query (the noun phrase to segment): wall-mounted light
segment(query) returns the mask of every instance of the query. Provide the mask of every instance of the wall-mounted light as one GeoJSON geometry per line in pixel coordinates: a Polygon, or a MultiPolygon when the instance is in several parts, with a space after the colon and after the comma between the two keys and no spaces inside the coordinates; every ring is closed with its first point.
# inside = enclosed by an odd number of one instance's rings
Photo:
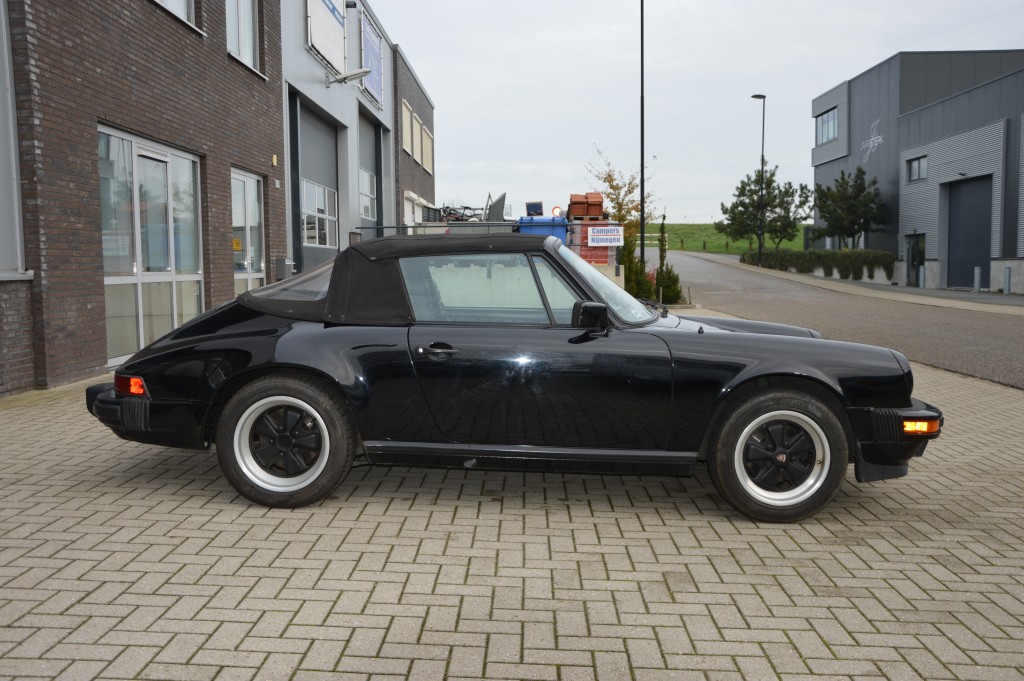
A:
{"type": "Polygon", "coordinates": [[[347,73],[335,75],[328,73],[326,77],[326,87],[329,87],[333,84],[342,84],[355,81],[360,80],[370,74],[371,69],[364,67],[347,73]]]}

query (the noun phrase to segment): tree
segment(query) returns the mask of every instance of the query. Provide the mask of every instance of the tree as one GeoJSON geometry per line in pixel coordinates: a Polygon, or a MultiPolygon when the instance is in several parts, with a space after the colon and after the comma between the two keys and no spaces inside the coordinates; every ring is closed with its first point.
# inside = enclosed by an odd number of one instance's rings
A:
{"type": "MultiPolygon", "coordinates": [[[[796,238],[801,224],[811,216],[813,195],[805,183],[795,186],[790,181],[780,185],[777,179],[778,165],[770,169],[765,168],[763,192],[764,228],[763,237],[767,239],[778,249],[782,242],[796,238]]],[[[758,168],[754,173],[741,180],[734,193],[734,200],[730,205],[720,204],[724,220],[715,223],[716,230],[735,241],[747,240],[752,249],[753,240],[758,238],[761,224],[762,169],[758,168]]],[[[763,242],[759,240],[759,245],[763,247],[763,242]]]]}
{"type": "MultiPolygon", "coordinates": [[[[646,275],[645,263],[641,262],[637,253],[640,219],[639,180],[639,169],[627,175],[614,168],[609,160],[600,149],[596,149],[600,162],[587,162],[586,171],[598,184],[605,201],[609,217],[623,226],[624,244],[620,250],[619,261],[623,269],[625,289],[634,296],[652,298],[654,294],[653,285],[646,275]]],[[[648,192],[644,203],[650,205],[653,196],[648,192]]]]}
{"type": "Polygon", "coordinates": [[[869,184],[866,180],[866,173],[862,167],[858,167],[853,175],[847,175],[843,170],[830,188],[816,183],[816,208],[825,226],[814,231],[815,238],[830,236],[839,238],[840,249],[857,248],[862,234],[877,231],[876,225],[882,225],[885,220],[885,207],[880,197],[877,178],[873,178],[869,184]]]}
{"type": "Polygon", "coordinates": [[[667,234],[665,224],[665,214],[662,213],[659,231],[659,266],[656,272],[655,285],[660,296],[659,301],[668,304],[675,304],[684,301],[679,276],[671,265],[667,264],[667,234]]]}
{"type": "Polygon", "coordinates": [[[788,181],[773,193],[772,198],[768,205],[765,235],[774,245],[775,250],[778,250],[782,242],[795,239],[799,234],[801,225],[812,216],[813,208],[813,194],[804,183],[797,186],[788,181]]]}

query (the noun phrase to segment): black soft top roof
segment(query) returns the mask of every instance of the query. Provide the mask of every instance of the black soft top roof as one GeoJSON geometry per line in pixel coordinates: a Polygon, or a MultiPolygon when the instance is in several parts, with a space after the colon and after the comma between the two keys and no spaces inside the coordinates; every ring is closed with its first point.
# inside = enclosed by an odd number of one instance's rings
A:
{"type": "Polygon", "coordinates": [[[266,313],[287,318],[349,325],[402,326],[413,323],[414,317],[399,267],[398,258],[454,253],[484,253],[533,252],[544,250],[547,235],[498,234],[393,236],[355,244],[340,252],[334,259],[327,296],[314,300],[294,301],[288,299],[287,279],[273,286],[280,287],[273,298],[246,293],[238,298],[241,304],[266,313]]]}
{"type": "Polygon", "coordinates": [[[362,254],[370,260],[449,253],[508,252],[518,252],[542,250],[547,236],[541,235],[504,233],[480,234],[456,235],[441,234],[406,236],[393,236],[357,243],[348,249],[362,254]]]}

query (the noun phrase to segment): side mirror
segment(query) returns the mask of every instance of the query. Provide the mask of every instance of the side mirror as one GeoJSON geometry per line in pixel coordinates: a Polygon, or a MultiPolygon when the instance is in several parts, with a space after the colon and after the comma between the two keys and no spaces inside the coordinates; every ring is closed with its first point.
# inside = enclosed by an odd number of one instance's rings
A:
{"type": "Polygon", "coordinates": [[[573,327],[585,329],[592,331],[605,331],[610,327],[607,306],[603,303],[587,301],[576,301],[573,306],[571,322],[573,327]]]}

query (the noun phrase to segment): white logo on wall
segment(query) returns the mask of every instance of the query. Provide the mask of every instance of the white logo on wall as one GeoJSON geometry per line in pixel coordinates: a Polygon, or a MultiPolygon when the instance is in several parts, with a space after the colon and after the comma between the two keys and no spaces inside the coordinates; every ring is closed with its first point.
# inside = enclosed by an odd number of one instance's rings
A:
{"type": "Polygon", "coordinates": [[[883,143],[883,136],[878,133],[878,129],[881,119],[877,119],[871,124],[869,132],[868,139],[862,143],[861,150],[864,151],[863,163],[867,163],[870,156],[875,149],[883,143]]]}

